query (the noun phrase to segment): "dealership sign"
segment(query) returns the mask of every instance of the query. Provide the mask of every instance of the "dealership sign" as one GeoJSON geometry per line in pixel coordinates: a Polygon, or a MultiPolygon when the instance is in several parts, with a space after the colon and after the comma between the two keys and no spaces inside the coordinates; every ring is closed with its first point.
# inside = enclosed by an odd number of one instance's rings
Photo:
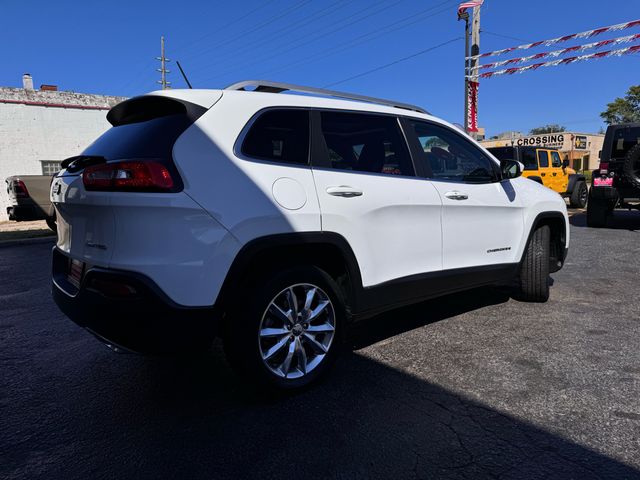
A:
{"type": "Polygon", "coordinates": [[[559,133],[561,134],[551,134],[536,136],[519,138],[515,141],[517,146],[533,146],[551,148],[555,148],[562,149],[564,144],[565,138],[565,134],[559,133]]]}
{"type": "Polygon", "coordinates": [[[578,150],[588,150],[588,140],[586,135],[576,135],[561,133],[555,133],[519,138],[515,141],[517,146],[532,146],[544,148],[553,148],[563,150],[569,150],[573,149],[578,150]],[[569,140],[569,142],[565,146],[565,140],[569,140]]]}

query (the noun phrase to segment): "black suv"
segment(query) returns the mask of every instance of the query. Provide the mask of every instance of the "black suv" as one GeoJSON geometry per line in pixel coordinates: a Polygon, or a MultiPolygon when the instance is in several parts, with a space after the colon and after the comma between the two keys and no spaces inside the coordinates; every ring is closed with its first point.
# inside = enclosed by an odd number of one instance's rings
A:
{"type": "Polygon", "coordinates": [[[589,227],[605,227],[608,218],[615,208],[631,208],[640,209],[640,123],[608,126],[601,155],[599,169],[593,171],[593,182],[590,191],[587,212],[587,223],[589,227]]]}

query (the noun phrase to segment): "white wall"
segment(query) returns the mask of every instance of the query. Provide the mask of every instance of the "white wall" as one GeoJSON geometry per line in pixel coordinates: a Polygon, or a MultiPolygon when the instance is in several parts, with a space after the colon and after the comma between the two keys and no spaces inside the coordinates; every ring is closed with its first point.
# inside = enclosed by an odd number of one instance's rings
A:
{"type": "Polygon", "coordinates": [[[74,108],[49,107],[20,104],[0,103],[0,220],[7,220],[6,209],[8,202],[5,179],[11,175],[28,174],[42,175],[41,160],[49,160],[60,161],[80,153],[110,126],[106,119],[107,110],[85,110],[74,108]]]}

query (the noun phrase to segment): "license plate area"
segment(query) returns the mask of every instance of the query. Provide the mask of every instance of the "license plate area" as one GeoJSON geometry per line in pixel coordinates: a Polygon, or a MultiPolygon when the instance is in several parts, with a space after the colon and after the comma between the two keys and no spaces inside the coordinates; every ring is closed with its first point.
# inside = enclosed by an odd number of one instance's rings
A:
{"type": "Polygon", "coordinates": [[[79,260],[73,259],[69,259],[68,269],[67,274],[67,281],[77,288],[79,289],[85,270],[86,264],[79,260]]]}

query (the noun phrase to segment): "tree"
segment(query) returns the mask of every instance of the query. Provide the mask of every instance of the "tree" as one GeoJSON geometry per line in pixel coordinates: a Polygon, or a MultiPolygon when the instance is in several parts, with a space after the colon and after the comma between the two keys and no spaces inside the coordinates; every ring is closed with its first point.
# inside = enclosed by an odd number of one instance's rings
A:
{"type": "Polygon", "coordinates": [[[608,125],[615,124],[640,122],[640,85],[636,86],[631,86],[624,98],[617,98],[611,103],[607,104],[607,110],[601,113],[600,115],[608,125]]]}
{"type": "Polygon", "coordinates": [[[534,135],[563,132],[566,131],[566,127],[556,124],[549,124],[540,127],[534,128],[530,130],[530,135],[534,135]]]}

